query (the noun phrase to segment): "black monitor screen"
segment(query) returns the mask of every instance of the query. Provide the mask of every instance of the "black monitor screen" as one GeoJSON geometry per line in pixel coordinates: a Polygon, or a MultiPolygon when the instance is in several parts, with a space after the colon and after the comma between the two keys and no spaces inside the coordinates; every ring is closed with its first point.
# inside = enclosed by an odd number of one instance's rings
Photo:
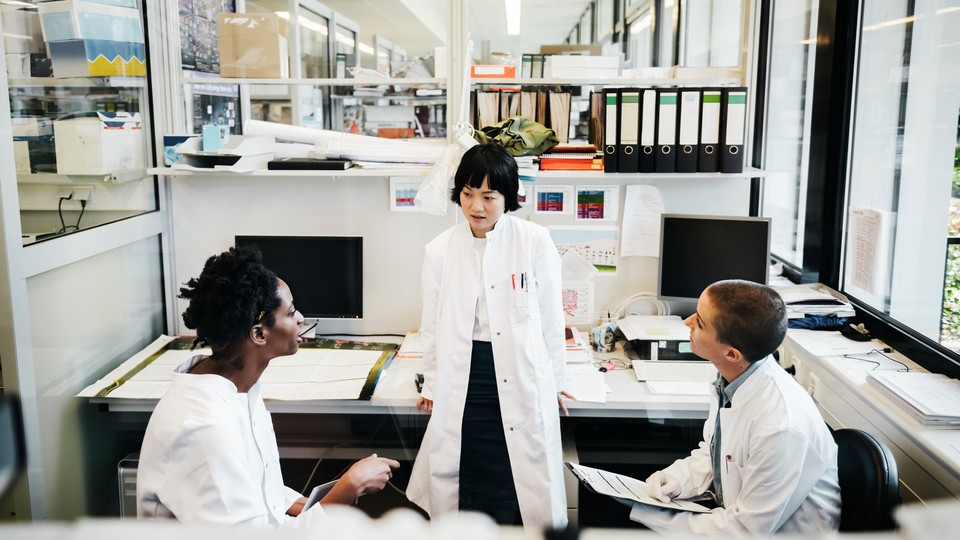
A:
{"type": "Polygon", "coordinates": [[[658,297],[669,300],[696,300],[705,288],[714,282],[725,279],[742,279],[763,284],[768,283],[770,240],[770,222],[768,218],[746,217],[709,216],[664,214],[662,218],[660,251],[658,297]]]}
{"type": "Polygon", "coordinates": [[[294,236],[236,236],[235,241],[236,246],[256,246],[262,253],[264,264],[288,284],[293,294],[294,304],[305,318],[362,318],[363,294],[362,237],[294,236]]]}

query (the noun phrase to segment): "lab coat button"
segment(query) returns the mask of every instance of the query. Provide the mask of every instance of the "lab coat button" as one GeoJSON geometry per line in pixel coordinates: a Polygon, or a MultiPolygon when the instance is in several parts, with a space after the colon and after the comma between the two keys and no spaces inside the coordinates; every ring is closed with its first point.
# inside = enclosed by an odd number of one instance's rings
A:
{"type": "Polygon", "coordinates": [[[507,383],[507,379],[503,379],[503,382],[506,383],[507,383]]]}
{"type": "Polygon", "coordinates": [[[511,426],[510,431],[514,431],[514,428],[512,427],[511,426]]]}
{"type": "Polygon", "coordinates": [[[502,334],[499,332],[497,332],[496,335],[499,336],[502,334]]]}

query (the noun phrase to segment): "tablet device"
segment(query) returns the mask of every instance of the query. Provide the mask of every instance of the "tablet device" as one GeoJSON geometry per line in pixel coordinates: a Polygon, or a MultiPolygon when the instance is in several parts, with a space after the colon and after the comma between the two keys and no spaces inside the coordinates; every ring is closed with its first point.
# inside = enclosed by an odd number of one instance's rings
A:
{"type": "Polygon", "coordinates": [[[312,490],[304,506],[303,511],[305,511],[321,500],[333,487],[337,483],[337,479],[317,486],[312,490]]]}

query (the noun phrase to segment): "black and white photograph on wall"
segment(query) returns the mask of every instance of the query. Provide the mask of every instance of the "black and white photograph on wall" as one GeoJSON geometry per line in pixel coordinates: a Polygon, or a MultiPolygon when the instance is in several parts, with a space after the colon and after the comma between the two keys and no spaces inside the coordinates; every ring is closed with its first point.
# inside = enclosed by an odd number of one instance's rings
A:
{"type": "Polygon", "coordinates": [[[212,73],[220,73],[217,19],[218,14],[235,12],[235,0],[179,0],[180,35],[181,51],[181,65],[184,70],[212,73]]]}

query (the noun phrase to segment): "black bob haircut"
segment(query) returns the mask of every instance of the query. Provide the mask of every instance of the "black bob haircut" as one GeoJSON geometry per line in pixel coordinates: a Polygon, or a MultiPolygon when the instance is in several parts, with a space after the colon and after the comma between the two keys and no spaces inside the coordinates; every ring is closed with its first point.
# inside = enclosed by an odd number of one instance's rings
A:
{"type": "Polygon", "coordinates": [[[190,301],[183,315],[183,320],[187,328],[196,330],[198,334],[193,346],[210,346],[215,353],[223,352],[242,343],[250,329],[256,324],[261,323],[271,328],[274,322],[274,314],[281,301],[278,295],[278,278],[275,273],[264,266],[259,250],[250,247],[231,248],[227,251],[211,257],[207,260],[199,277],[190,279],[179,291],[179,297],[190,301]]]}
{"type": "Polygon", "coordinates": [[[460,206],[460,195],[465,185],[478,190],[481,186],[486,178],[490,189],[498,192],[505,197],[505,211],[515,211],[521,208],[518,199],[519,183],[518,166],[512,155],[500,145],[493,143],[488,143],[475,146],[466,151],[463,156],[454,177],[454,186],[452,190],[451,201],[460,206]]]}

